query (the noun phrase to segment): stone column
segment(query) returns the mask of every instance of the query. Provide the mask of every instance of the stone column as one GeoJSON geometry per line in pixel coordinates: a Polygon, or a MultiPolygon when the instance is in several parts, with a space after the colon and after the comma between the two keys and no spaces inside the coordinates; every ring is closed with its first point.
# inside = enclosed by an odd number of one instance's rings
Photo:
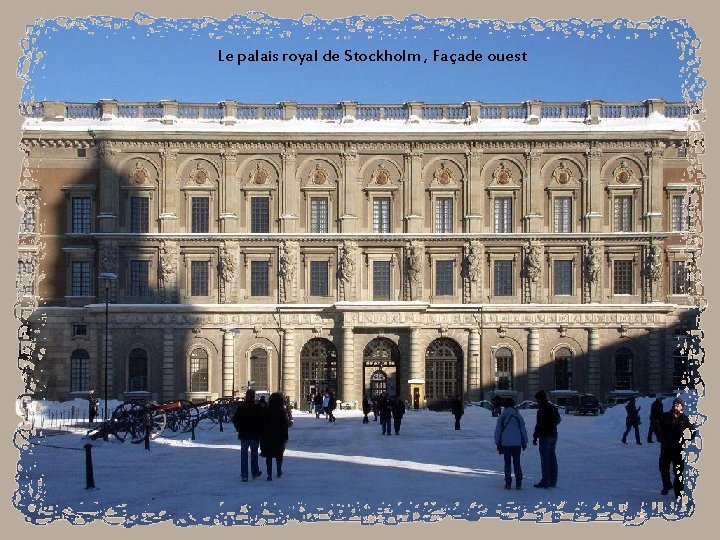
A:
{"type": "Polygon", "coordinates": [[[540,388],[539,371],[540,365],[539,332],[537,328],[531,328],[528,332],[527,374],[528,381],[527,386],[529,395],[533,397],[540,388]]]}
{"type": "Polygon", "coordinates": [[[355,363],[354,336],[353,327],[347,326],[342,326],[342,401],[349,402],[354,400],[358,401],[359,396],[356,390],[355,379],[355,363]]]}
{"type": "Polygon", "coordinates": [[[160,213],[159,217],[160,221],[159,228],[161,233],[171,233],[178,232],[177,227],[177,223],[178,217],[176,211],[180,203],[177,199],[175,180],[178,151],[174,148],[165,148],[160,151],[162,162],[162,177],[160,180],[160,199],[159,203],[160,213]]]}
{"type": "Polygon", "coordinates": [[[646,390],[649,392],[660,392],[662,389],[662,331],[654,328],[647,328],[649,341],[648,350],[648,377],[646,390]]]}
{"type": "Polygon", "coordinates": [[[595,233],[601,232],[603,227],[603,205],[604,201],[603,190],[603,186],[601,180],[602,150],[598,148],[593,147],[586,151],[587,163],[587,180],[586,187],[588,191],[589,210],[584,216],[586,225],[584,230],[595,233]]]}
{"type": "Polygon", "coordinates": [[[643,187],[646,192],[645,200],[647,205],[644,211],[646,230],[652,232],[663,230],[662,217],[662,210],[664,198],[663,193],[663,155],[665,146],[664,143],[656,142],[647,154],[649,161],[649,177],[643,177],[643,187]]]}
{"type": "Polygon", "coordinates": [[[533,148],[526,154],[527,160],[527,168],[528,174],[523,184],[521,205],[522,203],[524,222],[524,232],[529,232],[533,233],[542,232],[543,220],[540,212],[543,199],[542,184],[540,176],[540,160],[544,150],[537,148],[533,148]]]}
{"type": "Polygon", "coordinates": [[[350,147],[342,154],[343,174],[339,183],[337,197],[337,211],[339,232],[343,233],[356,231],[356,227],[358,216],[358,211],[357,204],[360,199],[355,193],[356,188],[355,183],[358,173],[358,154],[355,148],[350,147]]]}
{"type": "Polygon", "coordinates": [[[282,354],[279,359],[280,367],[282,375],[282,391],[286,397],[292,400],[296,400],[298,396],[295,396],[295,374],[296,370],[295,351],[295,340],[294,329],[289,328],[284,330],[284,334],[282,346],[282,354]]]}
{"type": "Polygon", "coordinates": [[[231,232],[238,232],[238,216],[235,209],[240,207],[236,194],[237,190],[232,188],[235,177],[237,166],[237,151],[233,149],[222,152],[222,161],[223,173],[220,179],[219,207],[220,231],[224,233],[231,232]]]}
{"type": "Polygon", "coordinates": [[[422,164],[423,154],[422,150],[417,149],[413,149],[406,154],[405,165],[405,178],[403,203],[403,215],[406,222],[405,232],[412,233],[418,233],[422,232],[423,215],[423,196],[424,192],[422,184],[422,164]]]}
{"type": "Polygon", "coordinates": [[[278,195],[279,199],[278,207],[280,216],[280,232],[292,233],[296,231],[299,213],[299,209],[298,205],[301,198],[298,195],[300,192],[296,177],[297,158],[295,148],[288,145],[282,153],[282,173],[280,177],[280,191],[278,195]]]}
{"type": "Polygon", "coordinates": [[[100,145],[98,152],[98,156],[101,162],[100,175],[100,188],[97,211],[97,230],[104,233],[117,231],[119,208],[119,180],[117,170],[116,156],[120,151],[109,147],[107,141],[100,145]]]}
{"type": "Polygon", "coordinates": [[[467,357],[468,366],[468,377],[466,394],[466,398],[477,402],[481,399],[481,362],[480,339],[479,328],[471,328],[469,335],[468,358],[467,357]]]}
{"type": "Polygon", "coordinates": [[[179,397],[175,383],[177,373],[185,369],[184,362],[181,362],[176,366],[175,357],[174,337],[172,329],[166,329],[163,334],[163,347],[162,370],[162,392],[163,400],[167,400],[174,399],[179,397]]]}
{"type": "Polygon", "coordinates": [[[223,334],[222,373],[222,397],[233,397],[234,381],[234,346],[235,334],[234,329],[224,329],[223,334]]]}
{"type": "Polygon", "coordinates": [[[409,379],[425,379],[425,373],[424,358],[420,351],[419,334],[420,328],[416,327],[410,328],[410,367],[409,371],[410,375],[409,379]]]}
{"type": "Polygon", "coordinates": [[[600,387],[600,356],[599,358],[600,343],[599,332],[597,328],[588,328],[588,365],[587,374],[588,372],[587,387],[589,392],[599,397],[598,395],[600,387]]]}
{"type": "Polygon", "coordinates": [[[466,153],[468,174],[465,183],[464,203],[463,207],[465,223],[463,232],[470,233],[478,233],[482,232],[483,222],[482,210],[483,200],[483,187],[481,184],[481,175],[483,150],[480,148],[473,148],[466,153]]]}

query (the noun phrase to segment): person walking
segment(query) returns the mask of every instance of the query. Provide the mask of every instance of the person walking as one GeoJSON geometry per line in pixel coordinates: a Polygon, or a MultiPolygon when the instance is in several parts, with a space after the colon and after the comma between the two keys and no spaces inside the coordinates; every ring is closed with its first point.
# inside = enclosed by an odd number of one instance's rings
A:
{"type": "Polygon", "coordinates": [[[399,435],[402,419],[405,413],[406,409],[405,402],[399,397],[401,396],[396,396],[395,400],[392,403],[392,408],[393,426],[395,434],[399,435]]]}
{"type": "Polygon", "coordinates": [[[660,430],[660,445],[659,468],[663,487],[661,493],[666,496],[672,487],[676,498],[681,497],[684,489],[684,459],[682,453],[685,434],[686,429],[690,431],[690,440],[692,441],[696,434],[696,429],[689,419],[683,412],[684,403],[682,399],[678,397],[673,401],[671,410],[663,414],[659,422],[660,430]],[[672,465],[674,475],[673,482],[670,481],[670,469],[672,465]]]}
{"type": "Polygon", "coordinates": [[[368,424],[369,422],[368,415],[371,411],[371,408],[369,400],[367,396],[368,395],[364,395],[362,401],[362,411],[364,416],[363,419],[363,424],[368,424]]]}
{"type": "Polygon", "coordinates": [[[276,462],[276,478],[280,478],[282,475],[283,458],[286,444],[288,440],[288,428],[290,424],[283,396],[277,392],[273,392],[269,398],[268,403],[266,424],[260,442],[260,455],[265,458],[267,475],[267,480],[271,482],[273,469],[272,464],[274,457],[276,462]]]}
{"type": "Polygon", "coordinates": [[[335,396],[331,391],[328,395],[328,404],[326,410],[329,422],[335,422],[336,418],[334,417],[333,412],[337,405],[335,396]]]}
{"type": "Polygon", "coordinates": [[[262,475],[261,474],[258,463],[258,451],[259,443],[265,427],[265,422],[267,411],[259,406],[255,401],[255,390],[249,388],[246,392],[244,400],[238,406],[232,420],[233,424],[238,433],[238,437],[241,442],[241,477],[243,482],[248,482],[248,452],[250,455],[250,471],[254,479],[262,475]]]}
{"type": "Polygon", "coordinates": [[[640,422],[639,412],[642,407],[635,407],[635,398],[631,397],[626,405],[626,429],[622,437],[621,441],[623,444],[627,444],[627,436],[633,427],[635,432],[636,444],[641,445],[639,426],[640,422]]]}
{"type": "Polygon", "coordinates": [[[376,395],[371,398],[371,406],[374,417],[374,421],[378,421],[379,411],[379,397],[376,395]]]}
{"type": "Polygon", "coordinates": [[[383,393],[379,400],[378,405],[379,414],[382,431],[382,434],[390,436],[391,434],[392,404],[390,399],[386,393],[383,393]]]}
{"type": "Polygon", "coordinates": [[[326,418],[328,417],[328,409],[330,402],[330,395],[328,391],[325,391],[325,392],[322,399],[322,411],[326,418]]]}
{"type": "Polygon", "coordinates": [[[455,419],[455,430],[460,430],[460,421],[464,413],[464,407],[462,401],[459,396],[455,396],[452,402],[452,406],[451,411],[455,419]]]}
{"type": "Polygon", "coordinates": [[[648,431],[647,436],[647,443],[653,443],[652,437],[654,433],[657,442],[660,440],[660,421],[664,412],[661,395],[657,395],[651,406],[648,431]]]}
{"type": "Polygon", "coordinates": [[[323,408],[323,404],[324,398],[321,392],[318,392],[314,397],[313,402],[316,418],[319,418],[321,412],[322,412],[323,408]]]}
{"type": "Polygon", "coordinates": [[[504,403],[504,408],[496,423],[494,437],[498,452],[504,456],[505,489],[511,489],[512,485],[511,464],[514,471],[516,489],[521,489],[523,476],[520,460],[521,454],[527,447],[528,438],[524,419],[515,406],[514,398],[505,398],[504,403]]]}
{"type": "Polygon", "coordinates": [[[542,479],[533,487],[542,488],[548,488],[555,487],[557,483],[558,467],[556,455],[556,448],[558,437],[557,426],[561,420],[560,414],[555,406],[548,401],[546,392],[541,390],[534,396],[538,403],[536,422],[533,434],[533,445],[538,445],[539,440],[539,451],[541,463],[542,479]]]}
{"type": "Polygon", "coordinates": [[[93,424],[96,417],[98,413],[98,409],[99,403],[95,393],[94,389],[90,389],[88,392],[88,400],[89,404],[88,415],[89,424],[93,424]]]}

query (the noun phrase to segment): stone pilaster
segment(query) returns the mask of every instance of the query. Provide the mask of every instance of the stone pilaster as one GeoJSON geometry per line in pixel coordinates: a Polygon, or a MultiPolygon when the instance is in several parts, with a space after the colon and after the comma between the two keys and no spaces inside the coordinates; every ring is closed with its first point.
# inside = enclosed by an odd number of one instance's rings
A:
{"type": "Polygon", "coordinates": [[[295,336],[293,329],[285,329],[284,332],[282,347],[282,355],[279,359],[279,364],[282,365],[282,390],[285,396],[292,401],[297,399],[298,396],[295,396],[295,388],[296,382],[295,375],[296,371],[295,336]]]}
{"type": "Polygon", "coordinates": [[[471,328],[469,335],[468,356],[467,360],[468,364],[468,380],[467,385],[466,398],[474,401],[478,401],[482,399],[481,378],[481,362],[480,339],[480,334],[478,328],[471,328]]]}
{"type": "Polygon", "coordinates": [[[343,174],[339,182],[337,199],[339,222],[339,232],[343,233],[356,231],[358,211],[357,205],[361,198],[353,196],[356,188],[355,183],[358,173],[358,153],[354,148],[350,147],[342,154],[343,174]]]}
{"type": "Polygon", "coordinates": [[[467,166],[468,173],[464,183],[465,194],[464,195],[464,232],[469,233],[478,233],[482,232],[483,222],[482,208],[483,202],[483,191],[481,183],[482,160],[483,152],[481,148],[474,148],[466,152],[467,166]]]}
{"type": "Polygon", "coordinates": [[[585,231],[595,233],[602,231],[604,195],[601,178],[602,150],[598,148],[592,147],[586,151],[587,163],[587,182],[589,209],[584,216],[585,220],[585,231]]]}
{"type": "Polygon", "coordinates": [[[647,392],[660,392],[662,388],[662,331],[658,329],[648,328],[649,341],[648,350],[648,369],[647,392]]]}
{"type": "Polygon", "coordinates": [[[410,379],[424,379],[425,373],[424,358],[423,358],[420,350],[419,335],[420,329],[416,327],[410,328],[410,379]]]}
{"type": "Polygon", "coordinates": [[[587,372],[588,376],[587,383],[588,392],[600,397],[598,395],[600,387],[600,340],[598,328],[588,328],[588,367],[587,372]]]}
{"type": "Polygon", "coordinates": [[[178,232],[178,219],[176,210],[181,202],[177,200],[177,187],[175,181],[175,177],[177,173],[177,160],[178,152],[176,148],[161,148],[162,168],[162,174],[160,190],[160,233],[171,233],[178,232]]]}
{"type": "Polygon", "coordinates": [[[423,152],[419,149],[414,149],[406,154],[406,175],[404,189],[404,216],[406,223],[406,227],[405,232],[412,233],[418,233],[422,232],[423,226],[423,196],[424,192],[422,184],[422,168],[423,152]]]}
{"type": "Polygon", "coordinates": [[[222,370],[222,397],[233,397],[234,381],[234,348],[235,334],[233,329],[224,329],[223,334],[222,370]]]}
{"type": "Polygon", "coordinates": [[[117,158],[118,150],[111,148],[107,142],[101,144],[98,152],[98,156],[100,160],[100,180],[99,207],[97,212],[99,232],[108,233],[117,231],[119,208],[119,182],[117,162],[117,158]]]}
{"type": "Polygon", "coordinates": [[[533,233],[542,232],[543,223],[541,211],[543,202],[542,182],[540,176],[541,161],[543,150],[538,148],[533,148],[526,154],[528,175],[524,180],[524,184],[522,192],[522,203],[524,222],[524,232],[528,232],[533,233]]]}
{"type": "Polygon", "coordinates": [[[342,331],[342,401],[347,402],[357,400],[357,396],[355,380],[355,367],[354,332],[352,327],[343,326],[342,331]]]}
{"type": "Polygon", "coordinates": [[[173,331],[168,329],[164,331],[163,336],[162,378],[162,392],[163,400],[169,400],[179,397],[175,384],[176,373],[180,370],[184,369],[184,363],[182,360],[177,366],[175,360],[175,352],[173,331]]]}
{"type": "Polygon", "coordinates": [[[299,216],[299,204],[301,199],[298,195],[301,191],[296,177],[297,171],[297,156],[294,146],[288,145],[282,153],[282,173],[280,177],[280,205],[279,209],[280,215],[280,231],[286,233],[292,233],[296,232],[298,216],[299,216]]]}
{"type": "Polygon", "coordinates": [[[527,381],[528,395],[533,397],[540,388],[539,374],[540,362],[539,333],[538,328],[532,328],[528,330],[528,346],[527,369],[527,381]]]}
{"type": "Polygon", "coordinates": [[[648,171],[650,176],[643,177],[643,186],[645,193],[643,214],[645,218],[645,227],[648,232],[654,232],[663,230],[662,217],[663,202],[664,198],[663,193],[663,154],[665,147],[664,143],[656,142],[650,150],[646,153],[649,161],[648,171]]]}

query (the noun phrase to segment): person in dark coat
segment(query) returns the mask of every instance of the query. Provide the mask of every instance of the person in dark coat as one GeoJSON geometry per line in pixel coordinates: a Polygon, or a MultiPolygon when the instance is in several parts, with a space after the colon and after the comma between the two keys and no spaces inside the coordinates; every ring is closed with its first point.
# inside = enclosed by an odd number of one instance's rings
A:
{"type": "Polygon", "coordinates": [[[491,407],[492,417],[496,417],[500,416],[501,412],[501,408],[502,398],[498,395],[492,397],[491,403],[491,407]]]}
{"type": "Polygon", "coordinates": [[[392,404],[391,400],[386,393],[383,393],[378,402],[378,409],[381,425],[383,435],[391,435],[392,404]]]}
{"type": "Polygon", "coordinates": [[[452,402],[452,406],[451,411],[455,419],[455,430],[460,430],[460,421],[464,413],[464,407],[462,401],[457,395],[452,402]]]}
{"type": "Polygon", "coordinates": [[[626,429],[622,437],[622,443],[627,444],[627,436],[632,428],[634,428],[636,444],[641,445],[639,427],[640,421],[639,412],[641,407],[635,407],[635,398],[632,396],[626,405],[626,429]]]}
{"type": "Polygon", "coordinates": [[[241,442],[241,475],[243,483],[248,481],[248,450],[250,450],[250,467],[253,478],[261,477],[261,474],[258,463],[258,451],[259,443],[265,426],[265,422],[267,412],[265,408],[261,408],[255,401],[255,391],[249,388],[246,392],[245,398],[238,406],[232,420],[234,426],[238,433],[238,437],[241,442]]]}
{"type": "Polygon", "coordinates": [[[379,397],[374,395],[371,399],[371,406],[374,417],[374,421],[377,421],[379,413],[379,397]]]}
{"type": "Polygon", "coordinates": [[[317,392],[314,397],[313,402],[316,418],[319,418],[320,414],[323,410],[323,396],[321,392],[317,392]]]}
{"type": "Polygon", "coordinates": [[[89,404],[88,417],[89,422],[91,425],[94,421],[98,413],[98,409],[99,403],[95,393],[94,389],[90,389],[88,392],[88,400],[89,404]]]}
{"type": "Polygon", "coordinates": [[[327,412],[329,422],[335,422],[336,418],[334,417],[333,412],[337,405],[337,401],[333,393],[331,391],[328,396],[329,398],[328,405],[326,409],[326,414],[327,412]]]}
{"type": "Polygon", "coordinates": [[[539,440],[539,450],[541,463],[542,479],[533,487],[542,488],[548,488],[555,487],[557,483],[558,467],[556,455],[556,448],[558,437],[557,426],[560,422],[561,418],[557,409],[553,404],[548,401],[546,392],[541,390],[534,396],[538,403],[536,422],[533,434],[533,445],[538,445],[539,440]]]}
{"type": "Polygon", "coordinates": [[[691,441],[695,438],[696,429],[689,419],[683,412],[683,400],[678,397],[673,402],[671,410],[663,414],[660,420],[660,442],[661,446],[659,460],[659,467],[663,486],[661,494],[666,496],[672,487],[676,498],[681,497],[684,487],[683,483],[684,461],[682,453],[686,430],[690,431],[691,441]],[[674,478],[671,485],[670,478],[670,468],[672,464],[674,478]]]}
{"type": "Polygon", "coordinates": [[[274,457],[276,461],[276,478],[282,477],[282,470],[283,458],[286,444],[288,440],[288,429],[290,421],[288,418],[286,407],[282,394],[275,392],[270,395],[268,402],[267,415],[265,427],[260,442],[260,446],[261,456],[265,458],[267,475],[267,480],[272,481],[272,461],[274,457]]]}
{"type": "Polygon", "coordinates": [[[363,424],[368,424],[369,422],[368,415],[371,411],[371,407],[370,402],[367,396],[368,395],[364,395],[362,401],[362,411],[364,416],[363,419],[363,424]]]}
{"type": "Polygon", "coordinates": [[[399,397],[401,396],[396,396],[392,403],[392,409],[393,425],[395,434],[399,435],[402,419],[405,413],[406,409],[405,402],[399,397]]]}
{"type": "Polygon", "coordinates": [[[521,451],[526,450],[528,438],[524,419],[516,408],[514,399],[507,397],[504,401],[505,407],[497,421],[494,434],[495,443],[499,453],[503,455],[504,461],[505,489],[511,489],[512,484],[511,465],[515,475],[516,489],[522,489],[523,472],[520,461],[521,451]]]}
{"type": "Polygon", "coordinates": [[[655,433],[656,441],[660,441],[660,420],[664,412],[662,401],[662,398],[659,394],[651,406],[647,439],[648,444],[653,442],[652,437],[655,433]]]}

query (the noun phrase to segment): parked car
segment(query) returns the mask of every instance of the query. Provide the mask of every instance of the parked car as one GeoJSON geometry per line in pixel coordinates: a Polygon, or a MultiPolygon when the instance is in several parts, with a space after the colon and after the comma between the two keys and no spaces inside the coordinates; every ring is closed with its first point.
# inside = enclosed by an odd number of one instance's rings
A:
{"type": "Polygon", "coordinates": [[[539,406],[537,402],[530,400],[525,400],[519,404],[517,408],[520,409],[538,409],[539,406]]]}
{"type": "Polygon", "coordinates": [[[627,403],[631,397],[637,398],[640,394],[636,391],[627,391],[623,390],[621,391],[615,391],[611,392],[606,402],[606,408],[612,407],[619,404],[623,404],[627,403]]]}
{"type": "Polygon", "coordinates": [[[478,406],[488,410],[492,410],[492,403],[488,400],[481,400],[483,401],[475,402],[471,402],[470,404],[474,406],[478,406]]]}
{"type": "Polygon", "coordinates": [[[565,404],[565,410],[566,414],[583,415],[591,414],[596,416],[604,412],[602,405],[597,397],[591,394],[582,394],[570,397],[565,404]]]}

